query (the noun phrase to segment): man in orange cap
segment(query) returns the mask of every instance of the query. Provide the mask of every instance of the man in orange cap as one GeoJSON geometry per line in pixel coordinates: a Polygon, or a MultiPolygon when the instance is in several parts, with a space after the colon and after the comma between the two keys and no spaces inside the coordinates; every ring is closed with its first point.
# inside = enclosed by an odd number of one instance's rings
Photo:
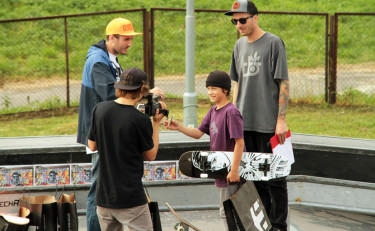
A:
{"type": "MultiPolygon", "coordinates": [[[[92,45],[88,51],[83,72],[80,98],[78,127],[77,142],[88,146],[88,135],[92,114],[95,106],[100,102],[107,101],[111,101],[116,99],[114,85],[119,79],[122,72],[122,69],[118,62],[117,57],[118,54],[123,55],[127,54],[128,49],[132,46],[132,41],[134,36],[143,34],[135,32],[132,24],[129,20],[122,18],[115,18],[107,25],[106,32],[106,40],[102,40],[96,44],[92,45]]],[[[88,194],[87,203],[87,211],[86,215],[87,221],[87,231],[94,231],[100,230],[96,209],[96,192],[97,176],[99,167],[98,152],[93,152],[88,148],[86,148],[87,154],[91,154],[93,167],[92,176],[93,181],[88,194]]],[[[160,95],[164,98],[163,90],[155,88],[150,91],[155,94],[160,95]]]]}

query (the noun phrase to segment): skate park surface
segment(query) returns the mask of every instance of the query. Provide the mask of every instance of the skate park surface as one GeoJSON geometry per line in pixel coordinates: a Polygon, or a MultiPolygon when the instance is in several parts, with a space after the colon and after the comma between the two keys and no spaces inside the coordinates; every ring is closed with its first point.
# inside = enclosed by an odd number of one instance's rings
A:
{"type": "MultiPolygon", "coordinates": [[[[290,206],[290,212],[291,222],[289,231],[366,231],[375,230],[375,217],[373,216],[355,213],[340,211],[321,209],[304,206],[290,206]]],[[[220,219],[218,210],[197,210],[193,211],[177,211],[180,217],[188,221],[195,226],[203,231],[225,231],[224,225],[220,219]]],[[[174,230],[174,226],[178,220],[175,217],[171,212],[160,212],[162,227],[163,230],[174,230]]],[[[86,216],[79,216],[80,231],[86,231],[86,216]]]]}
{"type": "MultiPolygon", "coordinates": [[[[375,230],[375,179],[372,164],[375,160],[375,140],[371,140],[292,134],[293,145],[296,162],[292,167],[292,173],[287,179],[288,183],[289,205],[289,230],[294,231],[325,230],[329,231],[344,230],[375,230]]],[[[173,225],[177,222],[177,218],[166,208],[165,202],[169,203],[182,218],[203,230],[225,230],[219,216],[218,203],[218,192],[212,180],[193,179],[195,180],[145,182],[152,200],[158,202],[163,230],[174,230],[173,225]]],[[[75,163],[90,162],[90,158],[85,155],[84,146],[75,143],[75,136],[53,136],[51,137],[32,137],[0,138],[0,165],[30,164],[75,163]]],[[[199,140],[195,140],[175,132],[161,132],[158,160],[177,160],[179,155],[188,150],[207,150],[209,146],[209,137],[203,137],[199,140]]],[[[80,230],[86,231],[85,212],[85,204],[89,185],[78,185],[74,189],[72,185],[64,187],[66,194],[76,191],[80,230]]],[[[62,190],[63,186],[33,186],[27,187],[28,193],[35,195],[45,194],[56,195],[56,190],[62,190]]],[[[25,188],[14,188],[0,188],[0,202],[16,198],[25,192],[25,188]]]]}

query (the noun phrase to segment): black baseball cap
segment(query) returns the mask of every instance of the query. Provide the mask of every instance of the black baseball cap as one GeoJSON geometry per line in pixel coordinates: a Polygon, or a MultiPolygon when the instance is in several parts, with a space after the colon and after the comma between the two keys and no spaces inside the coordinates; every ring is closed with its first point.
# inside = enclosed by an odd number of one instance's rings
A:
{"type": "Polygon", "coordinates": [[[231,80],[229,76],[226,72],[217,70],[213,71],[208,75],[206,82],[206,87],[212,86],[215,87],[219,87],[227,90],[230,91],[231,87],[231,80]]]}
{"type": "Polygon", "coordinates": [[[123,90],[135,90],[139,88],[140,88],[147,83],[147,74],[143,71],[137,68],[133,67],[128,69],[127,69],[121,74],[120,79],[114,86],[115,88],[123,90]]]}
{"type": "Polygon", "coordinates": [[[246,0],[238,0],[233,3],[231,11],[225,12],[224,15],[232,16],[235,13],[245,13],[254,14],[252,15],[258,14],[258,10],[254,3],[250,1],[246,0]]]}

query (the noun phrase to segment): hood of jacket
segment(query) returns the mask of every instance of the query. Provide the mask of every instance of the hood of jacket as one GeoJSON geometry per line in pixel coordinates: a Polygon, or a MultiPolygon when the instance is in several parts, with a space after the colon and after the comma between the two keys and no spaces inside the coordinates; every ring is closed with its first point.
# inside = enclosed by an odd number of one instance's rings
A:
{"type": "Polygon", "coordinates": [[[98,55],[96,54],[104,55],[103,52],[104,50],[104,52],[109,59],[108,49],[107,51],[106,44],[105,46],[106,41],[103,39],[97,43],[92,45],[89,50],[87,54],[86,58],[88,58],[92,55],[98,55]]]}

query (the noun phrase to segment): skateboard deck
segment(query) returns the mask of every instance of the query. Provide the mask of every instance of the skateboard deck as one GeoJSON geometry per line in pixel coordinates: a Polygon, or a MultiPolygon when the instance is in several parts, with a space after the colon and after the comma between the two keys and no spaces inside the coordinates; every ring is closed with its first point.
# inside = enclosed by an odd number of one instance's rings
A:
{"type": "MultiPolygon", "coordinates": [[[[225,179],[231,168],[233,160],[233,152],[211,151],[191,151],[181,154],[179,161],[179,168],[182,173],[187,176],[199,178],[204,178],[225,179]]],[[[242,179],[254,181],[267,181],[271,179],[279,178],[288,176],[290,174],[291,168],[287,157],[270,153],[260,153],[244,152],[239,167],[239,174],[242,179]]]]}
{"type": "Polygon", "coordinates": [[[174,229],[178,231],[188,231],[191,227],[193,230],[200,231],[200,230],[188,222],[179,217],[179,216],[175,211],[170,205],[167,201],[166,204],[170,211],[178,218],[179,222],[174,225],[174,229]]]}

